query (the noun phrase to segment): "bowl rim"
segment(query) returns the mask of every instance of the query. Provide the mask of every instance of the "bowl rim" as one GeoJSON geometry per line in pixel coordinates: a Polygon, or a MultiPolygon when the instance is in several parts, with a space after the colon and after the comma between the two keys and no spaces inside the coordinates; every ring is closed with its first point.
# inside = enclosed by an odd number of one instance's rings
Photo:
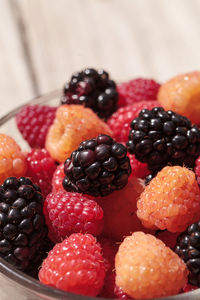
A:
{"type": "MultiPolygon", "coordinates": [[[[9,279],[13,281],[18,283],[20,286],[32,291],[36,294],[51,297],[55,299],[64,299],[69,298],[67,299],[84,300],[96,300],[97,297],[90,297],[72,293],[58,289],[57,288],[42,284],[39,280],[37,280],[26,274],[18,270],[11,265],[2,258],[0,256],[0,272],[4,275],[9,279]]],[[[6,114],[0,117],[0,130],[1,126],[16,115],[22,107],[29,105],[43,105],[47,102],[61,96],[61,90],[60,89],[53,91],[43,95],[40,95],[30,100],[10,111],[6,114]]],[[[188,292],[163,298],[152,298],[149,300],[157,300],[161,299],[166,300],[181,300],[200,299],[200,289],[199,289],[188,292]]],[[[108,300],[108,298],[99,297],[97,299],[108,300]]]]}

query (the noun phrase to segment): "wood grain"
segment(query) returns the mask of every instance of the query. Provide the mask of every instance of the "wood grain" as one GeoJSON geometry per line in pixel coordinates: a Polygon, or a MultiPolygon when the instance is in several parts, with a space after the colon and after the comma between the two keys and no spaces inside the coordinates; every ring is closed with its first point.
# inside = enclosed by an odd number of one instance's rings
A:
{"type": "Polygon", "coordinates": [[[54,90],[63,86],[64,82],[70,78],[71,73],[88,66],[106,68],[115,80],[120,81],[139,76],[152,77],[162,82],[178,73],[189,71],[200,68],[199,50],[200,46],[199,34],[200,22],[200,0],[194,0],[139,0],[16,0],[0,0],[0,15],[3,26],[0,32],[0,84],[1,106],[0,114],[28,98],[54,90]]]}
{"type": "Polygon", "coordinates": [[[30,46],[31,54],[41,93],[60,87],[69,77],[72,72],[87,66],[103,67],[111,72],[114,78],[121,81],[136,76],[142,76],[153,77],[162,81],[177,73],[200,68],[199,51],[200,44],[199,37],[200,19],[198,13],[200,9],[199,0],[175,0],[171,1],[165,0],[90,0],[17,0],[26,25],[27,35],[30,46]]]}
{"type": "Polygon", "coordinates": [[[22,45],[19,36],[19,31],[16,24],[16,20],[14,16],[8,1],[1,0],[0,3],[0,18],[1,22],[0,33],[0,116],[17,106],[22,102],[32,97],[34,93],[32,83],[30,79],[28,67],[24,58],[24,53],[22,45]]]}

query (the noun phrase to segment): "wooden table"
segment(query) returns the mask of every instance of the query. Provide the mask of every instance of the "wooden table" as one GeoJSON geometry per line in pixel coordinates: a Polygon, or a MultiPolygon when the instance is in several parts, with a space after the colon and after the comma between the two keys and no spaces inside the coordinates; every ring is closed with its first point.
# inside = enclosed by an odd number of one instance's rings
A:
{"type": "Polygon", "coordinates": [[[161,82],[178,73],[196,69],[200,69],[200,41],[199,36],[200,20],[199,16],[200,10],[200,1],[194,0],[90,0],[0,0],[0,18],[1,22],[0,35],[0,116],[20,104],[38,95],[60,88],[69,78],[71,73],[87,66],[102,67],[109,71],[114,79],[121,81],[138,76],[152,77],[161,82]]]}

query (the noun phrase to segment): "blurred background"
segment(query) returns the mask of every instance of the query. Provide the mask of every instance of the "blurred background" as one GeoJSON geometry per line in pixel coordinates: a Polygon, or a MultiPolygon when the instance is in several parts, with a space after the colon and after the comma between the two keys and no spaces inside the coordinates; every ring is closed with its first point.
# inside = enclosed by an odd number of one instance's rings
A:
{"type": "Polygon", "coordinates": [[[123,81],[136,77],[143,77],[154,78],[161,83],[178,73],[200,69],[200,40],[199,36],[200,24],[200,0],[89,0],[0,0],[0,18],[1,22],[0,31],[0,116],[17,106],[34,97],[63,87],[64,82],[69,80],[71,73],[86,67],[101,67],[108,71],[114,80],[123,81]]]}

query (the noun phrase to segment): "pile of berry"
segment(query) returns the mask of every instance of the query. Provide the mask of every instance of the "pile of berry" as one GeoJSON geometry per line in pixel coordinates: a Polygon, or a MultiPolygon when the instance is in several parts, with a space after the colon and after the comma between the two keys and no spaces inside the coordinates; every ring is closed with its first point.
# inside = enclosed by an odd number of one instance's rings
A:
{"type": "Polygon", "coordinates": [[[33,105],[22,108],[16,117],[16,124],[23,137],[32,149],[26,154],[12,137],[0,133],[0,257],[22,271],[39,279],[42,283],[65,291],[87,296],[126,299],[147,299],[170,296],[191,291],[200,287],[200,131],[198,127],[200,118],[199,95],[200,71],[176,76],[162,85],[150,79],[139,78],[117,85],[104,70],[86,69],[74,74],[65,86],[59,107],[33,105]]]}

